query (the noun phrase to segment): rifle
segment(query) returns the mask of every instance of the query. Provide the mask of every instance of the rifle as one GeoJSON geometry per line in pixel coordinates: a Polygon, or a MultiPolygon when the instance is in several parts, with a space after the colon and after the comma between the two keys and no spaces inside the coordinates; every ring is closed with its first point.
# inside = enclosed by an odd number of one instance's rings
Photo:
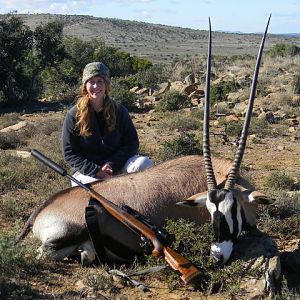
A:
{"type": "Polygon", "coordinates": [[[62,176],[65,176],[77,184],[89,193],[91,197],[97,200],[112,216],[137,233],[141,235],[142,242],[146,240],[145,239],[151,243],[153,248],[151,253],[155,257],[163,257],[173,270],[174,270],[181,274],[181,278],[186,284],[191,283],[194,279],[200,275],[200,271],[188,260],[173,250],[168,246],[164,245],[164,242],[168,239],[163,231],[154,226],[149,220],[141,216],[138,212],[127,206],[123,209],[101,195],[87,185],[83,184],[75,178],[69,175],[65,169],[45,156],[40,152],[34,149],[30,152],[33,156],[52,169],[62,176]]]}

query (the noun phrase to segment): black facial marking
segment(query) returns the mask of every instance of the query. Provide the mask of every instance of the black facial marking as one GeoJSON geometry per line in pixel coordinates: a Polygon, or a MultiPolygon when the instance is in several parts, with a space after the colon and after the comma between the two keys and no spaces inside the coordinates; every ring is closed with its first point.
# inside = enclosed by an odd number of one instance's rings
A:
{"type": "Polygon", "coordinates": [[[234,201],[231,209],[231,215],[233,222],[233,227],[232,240],[235,240],[237,238],[239,231],[239,225],[237,215],[237,202],[235,198],[234,197],[234,201]]]}
{"type": "MultiPolygon", "coordinates": [[[[231,234],[229,226],[226,220],[225,215],[219,211],[219,204],[224,200],[226,195],[228,191],[223,189],[213,190],[209,192],[209,198],[211,202],[215,204],[217,209],[213,215],[213,222],[214,242],[233,241],[235,241],[239,233],[239,225],[237,215],[237,201],[233,195],[233,203],[230,212],[233,224],[233,231],[231,234]]],[[[242,213],[242,224],[246,223],[245,222],[245,217],[242,213]]]]}
{"type": "Polygon", "coordinates": [[[213,241],[219,243],[227,240],[231,240],[231,235],[229,227],[226,221],[225,217],[222,213],[217,210],[213,215],[213,230],[214,234],[213,241]]]}
{"type": "Polygon", "coordinates": [[[223,189],[213,189],[215,190],[211,190],[208,195],[211,202],[215,204],[218,210],[218,207],[219,203],[223,201],[226,195],[227,191],[223,189]]]}

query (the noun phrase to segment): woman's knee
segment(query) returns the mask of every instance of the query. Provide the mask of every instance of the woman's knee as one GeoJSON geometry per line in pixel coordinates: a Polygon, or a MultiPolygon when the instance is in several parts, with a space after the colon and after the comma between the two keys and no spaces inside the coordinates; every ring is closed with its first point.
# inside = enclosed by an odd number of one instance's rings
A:
{"type": "Polygon", "coordinates": [[[136,155],[128,160],[125,165],[123,169],[125,169],[124,171],[128,173],[132,173],[142,171],[153,166],[153,162],[149,157],[145,156],[136,155]]]}

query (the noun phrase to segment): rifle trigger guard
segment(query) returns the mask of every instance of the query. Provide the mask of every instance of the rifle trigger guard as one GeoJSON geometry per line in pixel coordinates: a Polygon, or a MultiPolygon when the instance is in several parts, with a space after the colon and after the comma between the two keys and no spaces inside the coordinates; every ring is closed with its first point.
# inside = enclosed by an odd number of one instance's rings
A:
{"type": "Polygon", "coordinates": [[[140,236],[141,240],[140,247],[141,245],[141,247],[144,251],[146,255],[150,255],[152,253],[153,247],[152,243],[143,235],[140,236]]]}

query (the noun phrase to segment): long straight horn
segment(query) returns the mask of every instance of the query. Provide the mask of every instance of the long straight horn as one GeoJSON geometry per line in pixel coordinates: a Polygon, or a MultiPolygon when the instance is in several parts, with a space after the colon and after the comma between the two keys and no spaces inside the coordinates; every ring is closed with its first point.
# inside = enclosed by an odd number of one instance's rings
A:
{"type": "Polygon", "coordinates": [[[232,189],[235,183],[243,156],[245,149],[249,128],[255,96],[258,76],[261,59],[268,28],[271,16],[270,14],[267,24],[261,43],[257,58],[256,65],[254,73],[249,99],[247,110],[244,123],[243,128],[239,142],[239,144],[231,170],[226,181],[224,189],[228,190],[232,189]]]}
{"type": "Polygon", "coordinates": [[[210,99],[210,86],[211,64],[211,23],[209,17],[209,30],[208,47],[207,68],[206,77],[205,100],[204,116],[203,129],[203,153],[205,164],[206,175],[207,179],[208,191],[213,190],[211,189],[216,189],[217,186],[215,176],[213,170],[210,151],[209,135],[209,131],[210,99]]]}

